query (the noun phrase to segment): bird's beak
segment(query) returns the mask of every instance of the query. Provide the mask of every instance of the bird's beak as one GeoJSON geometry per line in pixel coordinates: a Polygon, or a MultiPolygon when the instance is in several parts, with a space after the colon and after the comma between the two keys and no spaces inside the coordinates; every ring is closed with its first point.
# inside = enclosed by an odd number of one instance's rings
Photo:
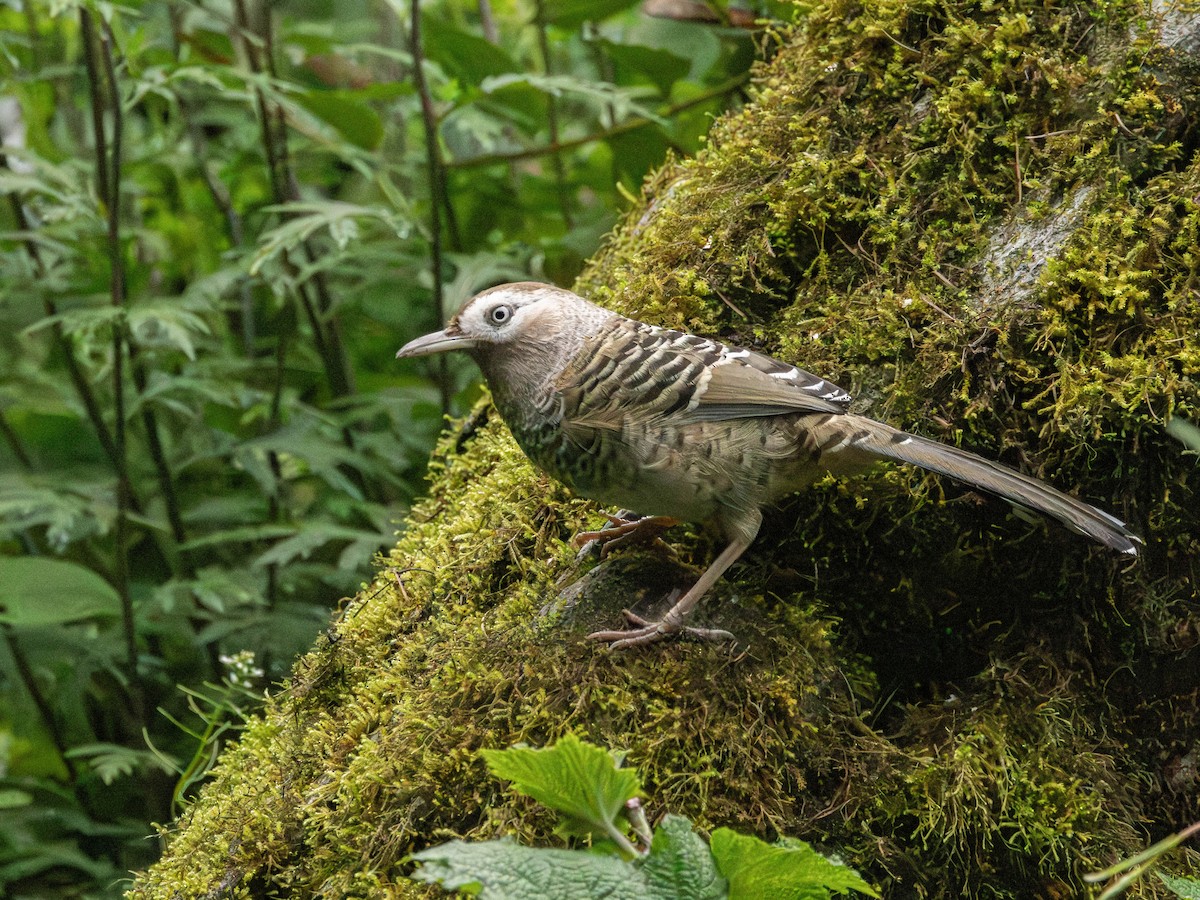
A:
{"type": "Polygon", "coordinates": [[[451,333],[448,329],[420,337],[404,345],[396,354],[396,358],[409,358],[430,355],[455,350],[470,350],[476,346],[475,340],[458,333],[451,333]]]}

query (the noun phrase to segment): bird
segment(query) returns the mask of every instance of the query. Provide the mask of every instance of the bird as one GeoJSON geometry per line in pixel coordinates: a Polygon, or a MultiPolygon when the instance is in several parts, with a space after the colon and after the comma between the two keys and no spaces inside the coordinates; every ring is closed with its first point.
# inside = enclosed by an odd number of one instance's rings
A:
{"type": "Polygon", "coordinates": [[[693,628],[685,624],[696,605],[753,542],[761,527],[764,509],[828,473],[852,475],[883,459],[911,464],[1000,497],[1021,508],[1038,512],[1115,551],[1136,557],[1143,542],[1122,520],[1038,480],[960,448],[909,433],[850,411],[851,395],[830,381],[756,351],[625,317],[555,285],[520,281],[493,287],[472,296],[442,330],[411,340],[396,353],[399,359],[464,350],[481,369],[495,406],[523,452],[538,467],[581,496],[638,512],[642,518],[620,522],[608,536],[627,539],[685,521],[712,527],[724,541],[723,548],[694,583],[657,621],[626,613],[627,627],[588,635],[616,649],[640,647],[686,632],[701,638],[732,638],[727,631],[693,628]]]}

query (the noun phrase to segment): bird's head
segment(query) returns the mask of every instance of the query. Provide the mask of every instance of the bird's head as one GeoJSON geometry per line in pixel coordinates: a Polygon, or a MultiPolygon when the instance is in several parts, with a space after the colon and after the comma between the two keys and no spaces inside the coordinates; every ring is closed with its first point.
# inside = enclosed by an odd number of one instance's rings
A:
{"type": "Polygon", "coordinates": [[[479,293],[466,303],[444,330],[426,335],[408,343],[397,352],[397,358],[407,358],[460,350],[470,353],[488,374],[487,360],[511,355],[508,351],[516,350],[523,356],[543,356],[548,350],[558,357],[575,346],[612,314],[569,291],[550,285],[531,282],[521,282],[497,286],[479,293]]]}

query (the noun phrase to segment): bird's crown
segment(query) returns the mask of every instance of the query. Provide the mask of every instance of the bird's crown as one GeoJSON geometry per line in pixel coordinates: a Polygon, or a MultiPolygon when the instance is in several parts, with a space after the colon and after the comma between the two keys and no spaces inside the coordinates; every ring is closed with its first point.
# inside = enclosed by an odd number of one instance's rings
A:
{"type": "Polygon", "coordinates": [[[479,293],[468,302],[451,321],[446,330],[447,334],[457,334],[482,344],[501,344],[516,341],[550,337],[569,326],[583,314],[585,318],[597,307],[569,291],[550,285],[533,282],[517,282],[498,286],[479,293]]]}

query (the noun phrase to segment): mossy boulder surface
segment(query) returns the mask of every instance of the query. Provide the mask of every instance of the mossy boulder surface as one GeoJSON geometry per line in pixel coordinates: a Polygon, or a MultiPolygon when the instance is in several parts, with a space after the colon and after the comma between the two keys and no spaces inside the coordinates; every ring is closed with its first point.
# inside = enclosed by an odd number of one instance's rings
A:
{"type": "Polygon", "coordinates": [[[677,643],[616,655],[583,639],[589,629],[618,622],[622,605],[653,606],[714,552],[702,531],[673,534],[677,562],[632,550],[600,563],[576,561],[570,535],[599,523],[598,511],[532,470],[488,408],[441,444],[429,487],[385,569],[296,666],[292,682],[224,753],[212,780],[166,836],[164,859],[136,880],[130,897],[405,896],[426,892],[405,879],[405,854],[455,836],[553,841],[549,816],[487,777],[478,749],[548,743],[567,731],[628,753],[648,784],[648,807],[773,838],[785,833],[837,851],[891,896],[1067,897],[1082,893],[1081,877],[1200,817],[1195,759],[1200,750],[1200,463],[1163,431],[1169,417],[1200,418],[1200,74],[1194,17],[1121,0],[1085,4],[916,0],[860,4],[829,0],[782,34],[747,107],[717,123],[704,153],[664,168],[579,282],[580,292],[631,315],[760,348],[835,380],[859,396],[858,410],[1031,471],[1131,521],[1148,542],[1136,563],[947,482],[886,465],[855,480],[827,480],[769,512],[760,540],[703,605],[699,620],[735,631],[735,647],[677,643]]]}

